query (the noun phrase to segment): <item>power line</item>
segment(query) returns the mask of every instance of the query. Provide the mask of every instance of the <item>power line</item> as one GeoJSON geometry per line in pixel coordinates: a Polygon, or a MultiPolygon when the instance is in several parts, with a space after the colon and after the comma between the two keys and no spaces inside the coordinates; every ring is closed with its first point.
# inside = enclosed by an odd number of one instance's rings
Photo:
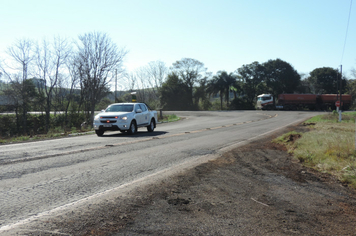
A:
{"type": "Polygon", "coordinates": [[[341,60],[341,64],[340,62],[341,65],[343,60],[346,44],[346,43],[348,32],[349,25],[351,13],[352,5],[352,0],[350,0],[350,4],[349,13],[347,25],[345,37],[343,48],[341,60]]]}

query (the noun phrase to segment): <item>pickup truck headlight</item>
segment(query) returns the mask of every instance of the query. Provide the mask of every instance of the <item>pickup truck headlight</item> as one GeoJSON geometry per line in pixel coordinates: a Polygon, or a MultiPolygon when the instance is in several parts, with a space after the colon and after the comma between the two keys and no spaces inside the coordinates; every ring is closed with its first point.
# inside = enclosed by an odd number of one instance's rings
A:
{"type": "Polygon", "coordinates": [[[98,115],[94,117],[94,121],[99,121],[100,117],[99,115],[98,115]]]}
{"type": "Polygon", "coordinates": [[[127,116],[123,116],[118,119],[123,120],[127,121],[126,120],[128,119],[127,116]]]}

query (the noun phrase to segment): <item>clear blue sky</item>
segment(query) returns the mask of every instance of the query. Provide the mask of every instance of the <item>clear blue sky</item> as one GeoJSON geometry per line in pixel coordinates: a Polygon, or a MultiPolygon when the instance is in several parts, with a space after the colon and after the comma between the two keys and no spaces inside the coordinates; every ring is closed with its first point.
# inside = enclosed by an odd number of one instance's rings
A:
{"type": "Polygon", "coordinates": [[[128,70],[147,65],[149,61],[161,60],[169,66],[174,62],[186,57],[196,59],[204,63],[210,72],[215,73],[221,69],[231,73],[243,65],[257,61],[261,63],[278,58],[288,62],[300,73],[308,73],[319,67],[329,67],[338,68],[342,63],[345,74],[350,74],[350,70],[356,67],[356,0],[352,4],[351,15],[344,55],[343,50],[351,0],[185,0],[176,1],[166,0],[63,0],[57,1],[45,0],[0,0],[0,43],[0,57],[4,57],[4,50],[18,39],[26,38],[41,41],[44,37],[51,39],[55,36],[74,38],[81,34],[96,31],[107,33],[116,44],[129,50],[125,63],[128,70]]]}

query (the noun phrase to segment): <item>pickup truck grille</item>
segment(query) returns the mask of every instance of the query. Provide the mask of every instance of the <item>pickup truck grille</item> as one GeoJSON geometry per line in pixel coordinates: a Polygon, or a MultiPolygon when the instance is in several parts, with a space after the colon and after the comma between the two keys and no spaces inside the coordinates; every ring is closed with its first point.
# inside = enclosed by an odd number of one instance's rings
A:
{"type": "Polygon", "coordinates": [[[100,120],[101,123],[112,123],[116,123],[117,120],[100,120]],[[110,122],[108,122],[108,121],[109,121],[110,122]]]}
{"type": "Polygon", "coordinates": [[[117,116],[103,116],[99,118],[103,119],[116,119],[119,117],[117,116]]]}

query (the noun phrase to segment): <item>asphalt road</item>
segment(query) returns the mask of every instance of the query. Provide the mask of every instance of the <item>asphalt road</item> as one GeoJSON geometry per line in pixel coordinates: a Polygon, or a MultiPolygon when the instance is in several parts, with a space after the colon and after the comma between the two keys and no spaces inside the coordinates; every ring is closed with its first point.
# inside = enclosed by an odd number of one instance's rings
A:
{"type": "Polygon", "coordinates": [[[116,132],[106,132],[102,138],[95,135],[87,135],[51,140],[0,146],[0,200],[1,204],[0,221],[0,234],[24,225],[46,214],[55,214],[55,209],[71,207],[84,199],[91,198],[100,199],[101,194],[124,185],[129,185],[140,179],[147,178],[163,171],[170,171],[182,166],[188,166],[192,163],[202,162],[214,158],[230,148],[245,144],[250,141],[271,133],[276,130],[289,125],[300,122],[318,113],[311,112],[240,111],[230,111],[226,112],[171,112],[185,119],[176,122],[159,124],[153,133],[149,133],[144,129],[139,129],[138,133],[133,136],[116,132]]]}

